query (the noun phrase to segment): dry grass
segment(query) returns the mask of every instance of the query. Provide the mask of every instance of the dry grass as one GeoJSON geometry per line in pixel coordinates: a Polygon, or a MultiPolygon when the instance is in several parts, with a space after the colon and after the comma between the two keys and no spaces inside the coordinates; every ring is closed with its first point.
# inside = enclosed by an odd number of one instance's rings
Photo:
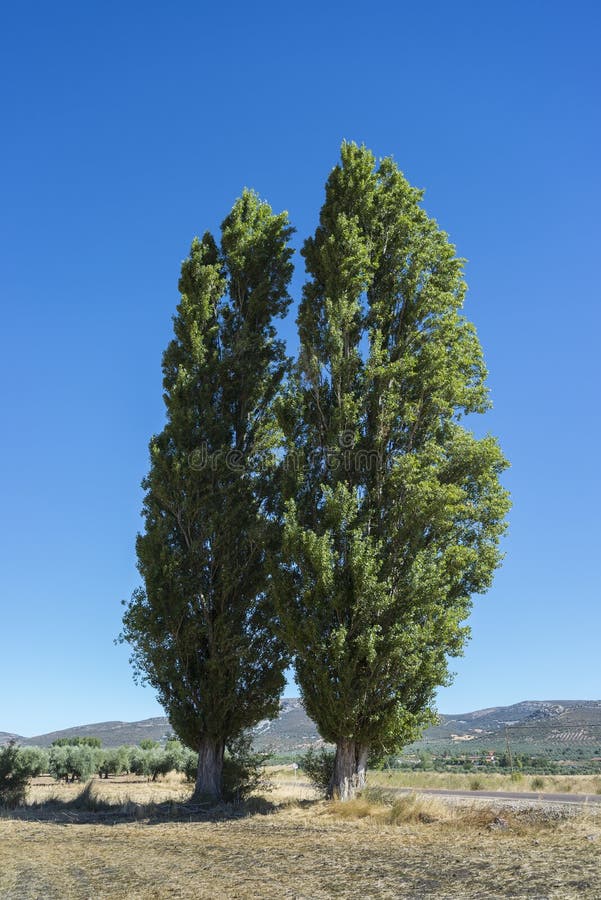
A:
{"type": "Polygon", "coordinates": [[[587,827],[601,830],[601,810],[594,807],[534,807],[520,804],[499,806],[492,803],[453,802],[447,798],[417,792],[399,795],[386,793],[376,788],[367,791],[353,801],[342,803],[337,802],[325,805],[323,814],[343,819],[366,819],[388,825],[413,824],[434,824],[453,829],[487,828],[494,831],[510,831],[515,835],[529,835],[565,827],[587,827]]]}
{"type": "Polygon", "coordinates": [[[370,772],[369,780],[371,784],[387,787],[406,787],[416,789],[425,788],[525,792],[540,790],[552,793],[570,793],[601,794],[601,775],[544,775],[540,776],[524,775],[513,780],[509,774],[479,772],[475,773],[419,772],[384,772],[370,772]],[[540,788],[538,779],[543,782],[540,788]]]}
{"type": "MultiPolygon", "coordinates": [[[[128,802],[133,798],[139,803],[145,804],[169,801],[184,801],[190,794],[190,788],[181,774],[171,773],[165,777],[154,782],[134,776],[120,776],[107,779],[93,778],[92,783],[95,797],[110,804],[116,805],[128,802]]],[[[51,802],[71,802],[82,792],[82,785],[78,783],[66,784],[58,783],[49,777],[41,777],[33,780],[28,790],[27,804],[41,804],[51,802]]]]}
{"type": "Polygon", "coordinates": [[[468,805],[454,806],[436,798],[409,794],[386,803],[386,796],[370,795],[348,804],[331,804],[302,798],[306,788],[280,788],[270,799],[280,803],[270,815],[224,809],[210,815],[170,803],[183,797],[187,787],[178,779],[151,784],[133,779],[93,782],[78,810],[79,786],[34,785],[33,802],[53,793],[54,801],[0,817],[0,897],[12,900],[89,898],[243,898],[315,900],[322,898],[445,898],[547,898],[551,900],[598,897],[601,878],[601,822],[588,816],[550,819],[468,805]],[[133,806],[146,811],[142,820],[135,820],[133,806]]]}

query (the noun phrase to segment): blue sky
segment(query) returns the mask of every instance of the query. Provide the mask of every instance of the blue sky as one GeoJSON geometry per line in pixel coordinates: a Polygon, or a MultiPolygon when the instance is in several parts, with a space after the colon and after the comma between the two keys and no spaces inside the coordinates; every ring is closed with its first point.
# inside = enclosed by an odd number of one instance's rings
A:
{"type": "MultiPolygon", "coordinates": [[[[513,466],[506,478],[514,503],[504,565],[488,595],[475,599],[472,640],[463,659],[455,662],[456,683],[439,694],[439,710],[453,712],[529,699],[597,699],[601,694],[599,552],[599,293],[599,30],[601,15],[597,3],[352,3],[65,3],[4,4],[0,19],[0,197],[1,381],[4,399],[0,453],[2,508],[0,544],[0,729],[29,735],[85,722],[161,715],[151,690],[133,686],[127,648],[114,646],[124,599],[138,583],[134,551],[149,437],[163,426],[160,359],[171,332],[179,268],[194,235],[217,227],[244,186],[254,187],[277,210],[288,209],[300,241],[315,228],[324,182],[343,138],[363,142],[379,156],[393,155],[411,182],[426,189],[425,205],[469,261],[467,315],[476,323],[488,363],[494,408],[483,427],[498,435],[513,466]]],[[[295,345],[293,316],[282,332],[295,345]]]]}

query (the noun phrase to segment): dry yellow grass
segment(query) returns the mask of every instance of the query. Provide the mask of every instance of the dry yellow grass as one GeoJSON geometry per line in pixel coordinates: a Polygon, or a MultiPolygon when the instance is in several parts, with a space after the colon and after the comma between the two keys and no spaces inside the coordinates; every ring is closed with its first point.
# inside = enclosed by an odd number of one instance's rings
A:
{"type": "Polygon", "coordinates": [[[343,805],[298,799],[305,788],[280,789],[269,798],[276,805],[272,813],[228,816],[227,809],[212,818],[164,804],[166,799],[178,800],[187,790],[178,778],[151,784],[130,779],[93,783],[89,799],[111,804],[108,810],[93,813],[60,806],[60,800],[72,799],[82,788],[37,783],[31,792],[34,802],[53,792],[55,802],[0,817],[0,897],[12,900],[90,898],[243,898],[315,900],[322,898],[445,898],[546,898],[552,900],[599,897],[601,880],[601,822],[588,816],[542,823],[535,816],[531,823],[502,811],[508,827],[494,828],[494,812],[477,808],[454,809],[437,798],[407,797],[388,804],[366,799],[343,805]],[[163,807],[146,806],[154,802],[164,803],[163,807]]]}
{"type": "MultiPolygon", "coordinates": [[[[370,772],[369,779],[370,784],[393,787],[454,789],[471,790],[475,781],[481,782],[484,790],[522,792],[541,791],[540,787],[532,786],[536,776],[524,775],[513,780],[509,774],[478,772],[471,773],[427,772],[370,772]]],[[[601,794],[601,775],[543,775],[537,777],[543,780],[543,791],[551,793],[570,793],[601,794]]]]}
{"type": "MultiPolygon", "coordinates": [[[[141,804],[158,803],[169,801],[183,801],[189,797],[191,789],[181,774],[171,773],[155,782],[134,776],[120,776],[107,779],[94,778],[92,782],[94,793],[98,800],[117,805],[133,800],[141,804]]],[[[82,791],[82,785],[78,783],[67,784],[54,781],[50,776],[33,779],[28,790],[27,797],[27,804],[46,803],[50,801],[67,802],[73,801],[82,791]]]]}

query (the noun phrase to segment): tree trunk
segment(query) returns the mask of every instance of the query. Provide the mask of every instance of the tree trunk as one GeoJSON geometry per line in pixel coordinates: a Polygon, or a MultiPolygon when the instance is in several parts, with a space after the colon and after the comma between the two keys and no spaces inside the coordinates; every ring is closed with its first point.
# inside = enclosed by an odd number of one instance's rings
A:
{"type": "Polygon", "coordinates": [[[337,742],[333,773],[328,792],[328,798],[343,801],[351,800],[365,787],[367,766],[368,747],[357,743],[349,739],[342,739],[337,742]]]}
{"type": "Polygon", "coordinates": [[[365,745],[358,745],[356,751],[357,764],[355,777],[356,785],[356,791],[360,792],[365,788],[367,777],[367,765],[369,748],[365,745]]]}
{"type": "Polygon", "coordinates": [[[221,798],[222,790],[222,776],[224,749],[224,742],[206,737],[201,740],[199,748],[199,755],[196,785],[192,800],[197,801],[209,798],[217,800],[221,798]]]}

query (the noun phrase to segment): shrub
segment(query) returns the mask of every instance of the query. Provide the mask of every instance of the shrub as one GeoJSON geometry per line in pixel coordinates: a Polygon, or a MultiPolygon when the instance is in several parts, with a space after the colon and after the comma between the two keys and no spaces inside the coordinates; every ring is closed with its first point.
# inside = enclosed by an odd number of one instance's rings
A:
{"type": "Polygon", "coordinates": [[[472,777],[469,782],[469,786],[470,790],[475,791],[479,791],[484,789],[485,785],[482,779],[478,777],[472,777]]]}
{"type": "Polygon", "coordinates": [[[51,747],[48,768],[53,777],[58,780],[64,779],[65,781],[86,780],[97,770],[97,754],[91,746],[81,745],[59,745],[51,747]]]}
{"type": "Polygon", "coordinates": [[[97,770],[100,776],[107,778],[111,775],[117,775],[125,773],[129,771],[129,751],[127,747],[123,746],[121,747],[108,749],[103,751],[97,761],[97,770]]]}
{"type": "Polygon", "coordinates": [[[545,787],[545,782],[544,778],[540,777],[534,777],[531,782],[531,786],[533,790],[541,790],[545,787]]]}
{"type": "Polygon", "coordinates": [[[321,793],[326,795],[333,775],[335,754],[334,751],[322,747],[317,752],[314,748],[310,748],[304,755],[299,758],[299,763],[300,767],[305,773],[316,789],[321,793]]]}
{"type": "Polygon", "coordinates": [[[0,805],[10,808],[14,808],[24,803],[29,777],[15,742],[11,742],[0,750],[0,805]]]}
{"type": "Polygon", "coordinates": [[[132,750],[130,755],[129,766],[129,771],[134,775],[149,777],[150,775],[150,752],[137,747],[132,750]]]}
{"type": "Polygon", "coordinates": [[[198,764],[198,754],[193,751],[188,750],[185,757],[183,771],[188,782],[195,782],[197,774],[198,764]]]}
{"type": "Polygon", "coordinates": [[[185,750],[179,741],[169,741],[164,749],[155,742],[146,741],[143,743],[151,743],[155,746],[143,748],[136,747],[129,751],[128,769],[132,774],[149,777],[155,782],[159,776],[163,776],[172,771],[186,771],[187,758],[185,750]]]}
{"type": "Polygon", "coordinates": [[[271,787],[269,780],[265,777],[264,764],[270,756],[270,752],[257,752],[252,750],[252,739],[250,735],[241,734],[229,743],[224,757],[223,768],[223,799],[229,802],[239,803],[246,801],[253,792],[258,789],[267,790],[271,787]]]}
{"type": "Polygon", "coordinates": [[[169,739],[165,746],[164,752],[167,762],[168,767],[167,771],[183,772],[186,759],[186,750],[183,744],[178,739],[169,739]]]}
{"type": "Polygon", "coordinates": [[[42,748],[33,746],[18,749],[20,763],[29,778],[36,777],[49,771],[49,763],[47,751],[42,748]]]}
{"type": "Polygon", "coordinates": [[[158,749],[148,751],[148,768],[152,781],[156,781],[159,775],[165,775],[173,769],[171,758],[164,750],[158,749]]]}

